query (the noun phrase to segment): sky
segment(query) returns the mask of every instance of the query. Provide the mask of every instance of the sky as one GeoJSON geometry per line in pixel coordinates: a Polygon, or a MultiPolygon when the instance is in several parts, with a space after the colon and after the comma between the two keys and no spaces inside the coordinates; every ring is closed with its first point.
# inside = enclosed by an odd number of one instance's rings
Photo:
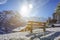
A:
{"type": "Polygon", "coordinates": [[[32,4],[33,7],[32,8],[29,12],[29,13],[25,15],[25,14],[22,16],[26,15],[24,16],[29,16],[34,17],[32,16],[37,17],[46,17],[44,18],[52,17],[52,15],[54,12],[57,6],[60,1],[60,0],[0,0],[0,11],[9,10],[15,10],[19,12],[21,12],[21,9],[23,5],[28,4],[26,5],[32,4]]]}

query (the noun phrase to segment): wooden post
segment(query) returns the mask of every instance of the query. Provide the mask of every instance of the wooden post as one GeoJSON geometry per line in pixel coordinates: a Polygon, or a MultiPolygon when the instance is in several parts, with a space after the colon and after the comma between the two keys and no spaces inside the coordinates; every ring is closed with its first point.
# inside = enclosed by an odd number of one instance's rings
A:
{"type": "Polygon", "coordinates": [[[44,25],[43,29],[44,33],[46,31],[45,27],[44,25]]]}
{"type": "Polygon", "coordinates": [[[33,23],[33,21],[29,21],[29,24],[28,24],[30,28],[30,32],[32,33],[33,23]]]}
{"type": "Polygon", "coordinates": [[[46,24],[44,22],[43,28],[43,32],[44,32],[43,36],[44,36],[46,31],[45,27],[46,29],[46,24]]]}
{"type": "Polygon", "coordinates": [[[45,26],[46,28],[46,24],[44,23],[43,31],[45,32],[46,31],[45,26]]]}
{"type": "Polygon", "coordinates": [[[30,28],[31,26],[30,32],[32,33],[33,24],[31,20],[31,23],[30,28]]]}

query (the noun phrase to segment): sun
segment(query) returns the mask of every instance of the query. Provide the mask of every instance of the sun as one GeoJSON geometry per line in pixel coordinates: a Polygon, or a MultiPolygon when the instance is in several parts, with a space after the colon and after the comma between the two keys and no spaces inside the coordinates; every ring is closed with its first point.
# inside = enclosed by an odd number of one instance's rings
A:
{"type": "Polygon", "coordinates": [[[33,8],[32,4],[29,4],[29,8],[32,9],[33,8]]]}
{"type": "Polygon", "coordinates": [[[32,4],[27,4],[29,5],[23,5],[21,8],[21,12],[20,10],[21,16],[25,17],[30,15],[29,14],[29,13],[33,7],[32,4]]]}

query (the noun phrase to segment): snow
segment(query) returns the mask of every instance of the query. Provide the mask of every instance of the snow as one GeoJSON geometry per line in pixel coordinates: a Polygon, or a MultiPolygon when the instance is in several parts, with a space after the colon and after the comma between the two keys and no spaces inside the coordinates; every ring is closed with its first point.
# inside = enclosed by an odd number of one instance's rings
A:
{"type": "Polygon", "coordinates": [[[53,24],[56,26],[60,26],[60,24],[53,24]]]}
{"type": "Polygon", "coordinates": [[[60,33],[60,27],[57,27],[53,28],[46,28],[47,31],[51,31],[58,32],[59,31],[60,33]]]}
{"type": "Polygon", "coordinates": [[[12,33],[8,34],[0,35],[0,40],[2,40],[7,39],[5,40],[14,39],[29,39],[24,35],[30,34],[26,32],[15,32],[17,33],[12,33]]]}
{"type": "Polygon", "coordinates": [[[40,38],[48,37],[54,34],[55,32],[52,33],[45,36],[43,36],[40,38]]]}
{"type": "MultiPolygon", "coordinates": [[[[40,40],[41,37],[41,39],[48,38],[49,39],[50,37],[50,39],[54,37],[54,38],[54,40],[56,40],[60,38],[60,36],[56,37],[55,38],[54,35],[56,36],[57,34],[56,33],[58,32],[59,33],[60,31],[60,27],[55,27],[57,28],[46,28],[46,32],[44,33],[42,29],[37,29],[33,30],[33,33],[31,34],[28,32],[18,32],[6,34],[0,35],[0,40],[30,40],[32,38],[34,40],[40,40]],[[45,34],[45,35],[44,36],[44,34],[45,34]],[[55,35],[55,34],[56,34],[56,35],[55,35]]],[[[21,28],[19,27],[13,31],[18,31],[20,30],[17,30],[21,28]]],[[[25,28],[24,26],[22,29],[25,28]]],[[[60,34],[59,34],[57,35],[60,35],[60,34]]]]}
{"type": "Polygon", "coordinates": [[[38,38],[34,38],[36,39],[32,39],[35,40],[41,40],[38,38]]]}
{"type": "Polygon", "coordinates": [[[18,27],[18,28],[11,30],[14,31],[19,31],[27,27],[18,27]]]}
{"type": "Polygon", "coordinates": [[[59,36],[54,39],[55,40],[60,40],[60,36],[59,36]]]}

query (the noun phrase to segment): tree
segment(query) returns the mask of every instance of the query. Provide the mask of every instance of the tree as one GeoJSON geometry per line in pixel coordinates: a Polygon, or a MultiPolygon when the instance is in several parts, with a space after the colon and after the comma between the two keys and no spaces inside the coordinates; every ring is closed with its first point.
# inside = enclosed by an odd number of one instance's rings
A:
{"type": "Polygon", "coordinates": [[[58,21],[56,19],[52,19],[51,22],[52,23],[56,23],[58,21]]]}

